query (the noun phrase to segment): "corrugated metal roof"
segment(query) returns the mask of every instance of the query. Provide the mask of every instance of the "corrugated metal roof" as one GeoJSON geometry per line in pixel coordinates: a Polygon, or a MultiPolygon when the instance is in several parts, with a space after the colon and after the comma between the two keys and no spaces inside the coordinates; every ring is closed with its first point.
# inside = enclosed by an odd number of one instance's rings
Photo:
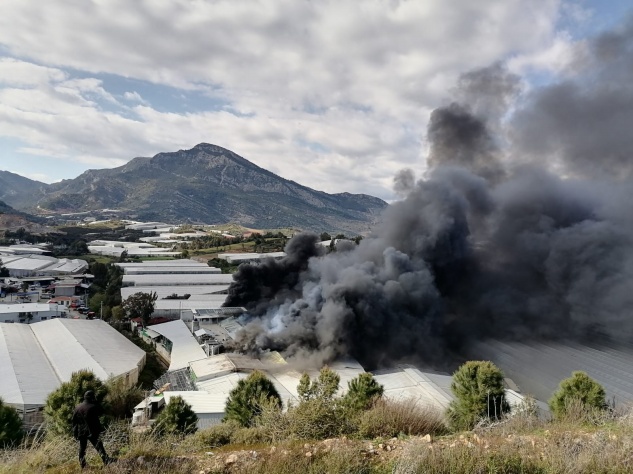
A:
{"type": "Polygon", "coordinates": [[[186,325],[182,320],[179,320],[161,324],[153,325],[152,329],[171,341],[172,345],[169,370],[170,371],[188,367],[190,362],[206,358],[206,354],[200,346],[186,325]]]}

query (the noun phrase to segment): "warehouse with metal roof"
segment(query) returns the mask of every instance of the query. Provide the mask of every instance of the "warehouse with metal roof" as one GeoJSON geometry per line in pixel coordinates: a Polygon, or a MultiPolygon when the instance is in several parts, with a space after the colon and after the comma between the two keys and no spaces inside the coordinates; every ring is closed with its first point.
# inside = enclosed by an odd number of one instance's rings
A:
{"type": "Polygon", "coordinates": [[[151,326],[152,331],[161,335],[162,339],[156,347],[157,353],[169,362],[169,367],[168,371],[174,371],[188,367],[189,363],[201,359],[206,358],[206,354],[185,323],[180,320],[170,322],[151,326]]]}
{"type": "Polygon", "coordinates": [[[0,256],[3,266],[9,270],[10,275],[14,277],[26,277],[38,275],[50,275],[50,276],[80,273],[88,269],[88,265],[87,261],[80,259],[58,259],[53,257],[36,254],[28,255],[0,256]]]}
{"type": "Polygon", "coordinates": [[[42,411],[48,394],[58,388],[61,383],[69,381],[73,372],[85,369],[91,370],[99,378],[104,381],[114,377],[122,377],[128,387],[136,384],[140,372],[144,366],[146,356],[145,352],[103,321],[93,320],[55,319],[31,324],[18,324],[0,323],[0,396],[4,402],[16,408],[22,417],[25,424],[29,426],[42,421],[42,411]]]}

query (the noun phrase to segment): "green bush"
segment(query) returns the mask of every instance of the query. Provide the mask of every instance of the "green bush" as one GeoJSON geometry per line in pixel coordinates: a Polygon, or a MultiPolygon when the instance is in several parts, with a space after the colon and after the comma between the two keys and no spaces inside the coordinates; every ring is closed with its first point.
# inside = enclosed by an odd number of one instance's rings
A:
{"type": "Polygon", "coordinates": [[[462,365],[453,375],[451,389],[456,398],[450,405],[446,415],[452,427],[457,430],[472,429],[480,419],[489,419],[496,420],[501,418],[511,409],[505,398],[503,372],[490,361],[469,361],[462,365]]]}
{"type": "Polygon", "coordinates": [[[272,404],[281,409],[282,403],[280,395],[272,382],[260,371],[254,371],[245,379],[240,380],[237,385],[230,393],[225,406],[225,416],[223,421],[235,421],[244,427],[252,426],[257,416],[261,412],[263,404],[272,404]]]}
{"type": "Polygon", "coordinates": [[[169,404],[160,412],[152,427],[152,432],[159,434],[191,434],[197,432],[197,424],[198,418],[189,404],[185,402],[183,398],[179,396],[171,397],[169,404]]]}
{"type": "Polygon", "coordinates": [[[242,427],[234,431],[234,432],[231,438],[231,444],[246,445],[252,445],[264,443],[268,442],[270,440],[266,429],[262,427],[252,427],[246,428],[242,427]]]}
{"type": "Polygon", "coordinates": [[[287,437],[294,439],[324,439],[339,436],[343,434],[348,434],[352,429],[352,419],[348,416],[348,412],[343,409],[341,405],[324,398],[318,398],[302,401],[296,406],[289,408],[286,414],[287,426],[287,437]]]}
{"type": "Polygon", "coordinates": [[[348,382],[348,390],[342,401],[345,406],[354,411],[361,411],[370,408],[375,401],[381,398],[384,392],[384,387],[377,382],[371,373],[362,373],[348,382]]]}
{"type": "Polygon", "coordinates": [[[111,379],[107,382],[108,392],[106,400],[109,406],[112,417],[118,419],[122,419],[131,418],[135,406],[144,399],[143,391],[139,386],[130,387],[126,387],[124,379],[120,377],[115,379],[111,379]]]}
{"type": "Polygon", "coordinates": [[[297,390],[299,397],[301,401],[306,401],[315,399],[332,400],[339,389],[340,377],[337,373],[328,367],[326,366],[320,370],[318,378],[312,381],[307,373],[303,374],[298,385],[297,390]]]}
{"type": "Polygon", "coordinates": [[[22,422],[16,409],[4,403],[0,397],[0,447],[9,447],[19,444],[23,436],[23,431],[22,422]]]}
{"type": "Polygon", "coordinates": [[[571,410],[573,406],[576,412],[578,408],[589,411],[594,410],[606,410],[608,406],[605,399],[605,392],[603,387],[584,372],[580,371],[572,372],[572,376],[561,381],[558,389],[553,395],[549,402],[550,409],[555,418],[561,418],[566,416],[571,410]]]}
{"type": "MultiPolygon", "coordinates": [[[[48,395],[44,409],[44,414],[47,432],[54,435],[72,435],[72,417],[75,407],[82,402],[86,391],[91,390],[94,392],[98,403],[100,403],[106,414],[110,408],[105,399],[108,393],[108,387],[89,370],[81,370],[72,374],[69,382],[62,383],[60,387],[48,395]]],[[[106,421],[104,416],[102,422],[106,421]]]]}
{"type": "Polygon", "coordinates": [[[198,431],[195,435],[194,444],[204,447],[212,447],[210,448],[220,447],[231,443],[235,432],[241,428],[240,424],[234,421],[229,421],[224,423],[218,424],[206,429],[198,431]]]}

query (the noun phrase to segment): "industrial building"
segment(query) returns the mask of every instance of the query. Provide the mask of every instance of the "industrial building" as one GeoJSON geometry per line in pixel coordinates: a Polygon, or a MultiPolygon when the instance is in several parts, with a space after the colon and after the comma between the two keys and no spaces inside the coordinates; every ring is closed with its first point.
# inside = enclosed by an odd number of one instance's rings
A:
{"type": "Polygon", "coordinates": [[[0,255],[0,259],[3,265],[9,272],[10,276],[18,278],[38,276],[62,276],[72,274],[82,273],[88,269],[88,264],[85,260],[77,259],[60,259],[53,257],[43,255],[35,254],[28,255],[24,254],[18,255],[0,255]]]}
{"type": "Polygon", "coordinates": [[[145,352],[103,321],[93,320],[55,319],[31,324],[12,324],[0,323],[0,394],[4,402],[16,408],[28,428],[42,421],[42,411],[49,393],[57,389],[61,383],[69,381],[73,372],[84,369],[91,370],[102,382],[112,378],[122,378],[128,387],[137,384],[139,374],[145,363],[145,352]]]}
{"type": "Polygon", "coordinates": [[[149,329],[144,329],[141,333],[146,333],[154,341],[157,352],[162,357],[169,363],[168,371],[173,371],[188,367],[190,362],[206,358],[207,355],[184,322],[180,320],[154,325],[149,329]]]}
{"type": "Polygon", "coordinates": [[[65,318],[67,314],[67,308],[63,304],[49,303],[18,303],[0,304],[0,323],[21,323],[45,321],[57,318],[65,318]]]}

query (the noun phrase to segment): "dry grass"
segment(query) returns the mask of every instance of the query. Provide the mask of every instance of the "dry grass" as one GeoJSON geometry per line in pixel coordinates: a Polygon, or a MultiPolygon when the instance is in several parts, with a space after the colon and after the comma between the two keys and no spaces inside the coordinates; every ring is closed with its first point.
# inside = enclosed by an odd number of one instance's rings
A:
{"type": "Polygon", "coordinates": [[[400,402],[385,400],[379,400],[371,409],[360,414],[358,421],[358,435],[362,438],[392,437],[406,435],[423,435],[430,434],[434,435],[445,434],[447,430],[442,413],[435,409],[424,406],[414,400],[408,400],[400,402]]]}
{"type": "MultiPolygon", "coordinates": [[[[104,468],[92,447],[88,448],[88,461],[92,471],[108,473],[154,473],[177,474],[205,472],[212,473],[286,474],[299,472],[312,473],[365,473],[370,474],[465,473],[584,474],[603,473],[616,474],[633,472],[633,413],[584,413],[572,412],[570,418],[553,421],[540,419],[529,412],[492,425],[480,426],[475,431],[446,435],[438,413],[427,411],[412,402],[400,403],[378,403],[347,427],[355,427],[354,438],[379,438],[371,442],[355,439],[338,438],[320,441],[299,441],[293,425],[303,418],[291,419],[294,414],[264,413],[262,423],[254,428],[243,428],[231,423],[223,424],[187,437],[154,436],[149,433],[133,433],[125,422],[112,425],[104,435],[104,443],[108,452],[118,457],[118,462],[104,468]],[[434,433],[432,444],[426,442],[420,434],[434,433]],[[399,434],[404,435],[387,441],[380,440],[399,434]],[[237,461],[226,461],[235,452],[237,461]],[[274,429],[275,415],[280,428],[274,429]]],[[[47,438],[40,433],[17,449],[0,451],[0,473],[80,473],[77,457],[77,442],[68,438],[47,438]]]]}

